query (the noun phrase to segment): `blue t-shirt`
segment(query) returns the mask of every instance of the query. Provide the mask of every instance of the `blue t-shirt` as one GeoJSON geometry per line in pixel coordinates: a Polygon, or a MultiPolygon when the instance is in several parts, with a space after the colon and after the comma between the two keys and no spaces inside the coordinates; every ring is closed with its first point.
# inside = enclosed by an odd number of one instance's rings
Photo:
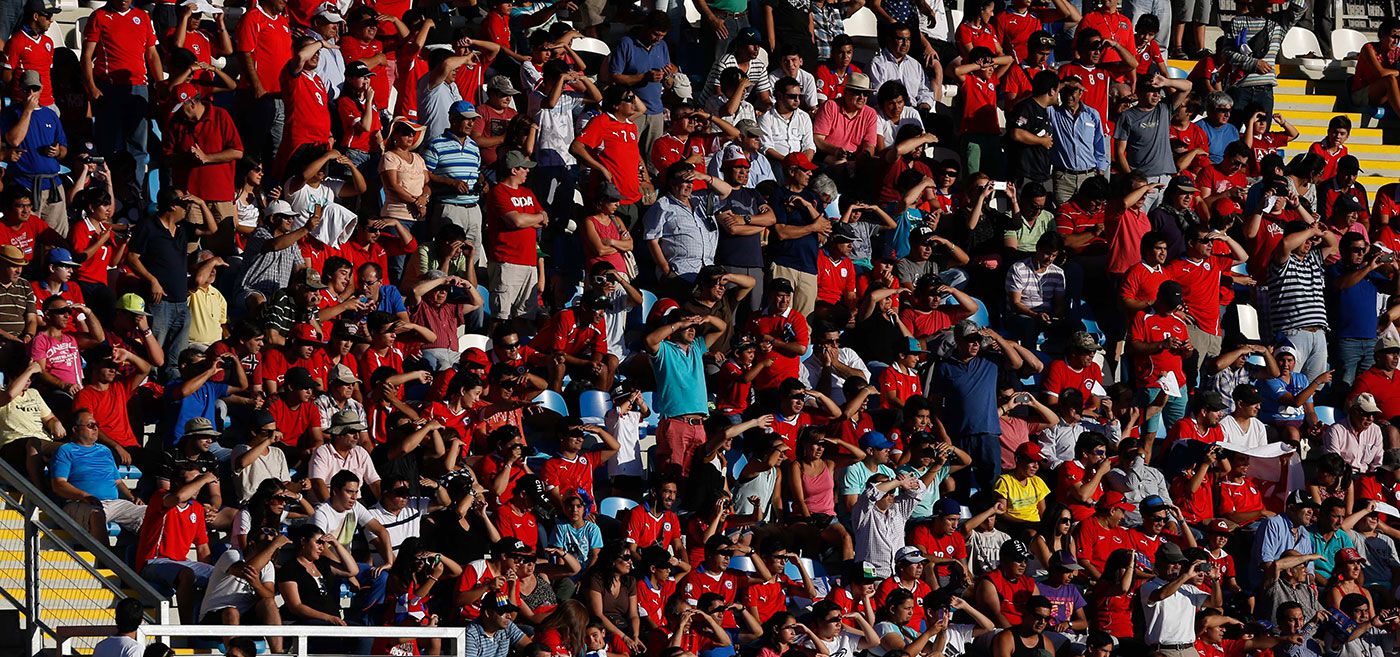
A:
{"type": "Polygon", "coordinates": [[[379,290],[377,303],[374,310],[395,314],[406,311],[404,299],[401,293],[396,287],[389,285],[382,285],[379,290]]]}
{"type": "Polygon", "coordinates": [[[166,436],[166,447],[176,446],[183,436],[184,428],[187,421],[195,417],[204,417],[216,423],[217,401],[227,395],[229,386],[225,383],[209,381],[184,399],[177,399],[176,394],[182,382],[179,378],[166,385],[164,398],[167,406],[164,416],[165,424],[159,431],[166,436]]]}
{"type": "Polygon", "coordinates": [[[949,417],[946,426],[951,432],[956,431],[955,435],[984,434],[1000,435],[1001,431],[997,403],[998,364],[979,354],[966,363],[952,359],[937,364],[933,379],[935,389],[946,399],[944,407],[949,417]]]}
{"type": "Polygon", "coordinates": [[[1196,121],[1196,125],[1202,129],[1208,138],[1209,149],[1209,159],[1214,164],[1219,164],[1223,159],[1224,151],[1229,144],[1240,140],[1240,134],[1239,129],[1230,123],[1226,123],[1218,128],[1212,127],[1205,119],[1196,121]]]}
{"type": "Polygon", "coordinates": [[[75,487],[100,500],[115,500],[118,496],[116,482],[119,478],[115,459],[110,449],[103,445],[82,446],[76,443],[64,443],[58,447],[50,464],[51,477],[65,479],[75,487]]]}
{"type": "MultiPolygon", "coordinates": [[[[60,168],[58,160],[41,154],[40,149],[56,144],[67,146],[66,136],[58,115],[53,109],[41,106],[35,109],[31,115],[28,131],[19,146],[24,149],[17,162],[11,165],[13,171],[18,174],[17,181],[26,188],[31,188],[31,180],[25,176],[59,174],[60,168]]],[[[0,114],[0,130],[8,131],[18,123],[21,115],[18,106],[13,105],[0,114]]],[[[41,179],[40,188],[45,190],[50,189],[59,182],[56,178],[41,179]]]]}
{"type": "Polygon", "coordinates": [[[662,341],[651,361],[656,381],[656,391],[654,397],[654,410],[661,419],[675,416],[708,413],[708,399],[703,358],[708,346],[703,339],[697,338],[687,350],[670,340],[662,341]]]}
{"type": "MultiPolygon", "coordinates": [[[[814,275],[817,273],[817,258],[820,245],[816,232],[796,239],[770,241],[769,246],[770,261],[776,264],[814,275]]],[[[770,205],[775,213],[778,224],[793,226],[807,226],[814,222],[806,209],[801,205],[790,207],[787,201],[795,196],[802,196],[816,207],[821,208],[821,202],[813,194],[806,192],[796,194],[784,188],[780,188],[773,193],[770,205]]]]}
{"type": "MultiPolygon", "coordinates": [[[[609,59],[608,65],[611,73],[636,74],[664,68],[671,64],[668,45],[664,40],[647,49],[634,36],[628,35],[622,39],[609,59]]],[[[662,100],[662,83],[648,80],[633,86],[634,93],[646,104],[646,114],[655,115],[664,112],[662,100]]]]}
{"type": "Polygon", "coordinates": [[[572,555],[582,564],[586,566],[590,560],[590,553],[592,549],[600,549],[604,546],[600,529],[595,523],[586,521],[582,527],[576,528],[565,522],[557,524],[550,533],[548,537],[548,543],[550,547],[560,548],[572,555]]]}
{"type": "Polygon", "coordinates": [[[1379,284],[1389,284],[1389,279],[1377,273],[1370,274],[1351,287],[1341,289],[1335,288],[1335,282],[1355,269],[1338,262],[1326,269],[1328,284],[1328,307],[1331,312],[1329,318],[1333,336],[1340,338],[1375,339],[1378,314],[1377,297],[1379,284]]]}
{"type": "Polygon", "coordinates": [[[1302,420],[1305,416],[1301,406],[1282,406],[1279,401],[1280,397],[1286,395],[1296,395],[1308,386],[1309,380],[1307,376],[1298,372],[1292,372],[1287,381],[1282,377],[1266,380],[1260,391],[1263,401],[1260,416],[1264,422],[1302,420]]]}

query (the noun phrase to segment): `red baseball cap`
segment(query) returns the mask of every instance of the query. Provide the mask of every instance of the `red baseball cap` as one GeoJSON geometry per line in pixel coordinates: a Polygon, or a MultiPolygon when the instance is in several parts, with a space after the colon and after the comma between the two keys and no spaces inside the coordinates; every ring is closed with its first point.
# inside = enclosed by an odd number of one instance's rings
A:
{"type": "Polygon", "coordinates": [[[191,83],[186,82],[179,85],[172,91],[170,111],[170,115],[174,116],[185,103],[194,100],[196,101],[201,98],[202,93],[199,87],[191,83]]]}
{"type": "Polygon", "coordinates": [[[1214,214],[1218,216],[1224,216],[1238,214],[1243,212],[1242,208],[1238,202],[1230,198],[1220,198],[1215,201],[1211,207],[1214,214]]]}
{"type": "Polygon", "coordinates": [[[1043,460],[1043,451],[1040,445],[1034,442],[1028,442],[1018,446],[1015,452],[1016,456],[1034,462],[1039,462],[1043,460]]]}
{"type": "Polygon", "coordinates": [[[782,163],[783,167],[797,167],[809,171],[815,170],[818,168],[805,153],[800,151],[794,151],[783,158],[782,163]]]}
{"type": "Polygon", "coordinates": [[[1360,563],[1365,563],[1367,560],[1359,554],[1358,550],[1349,547],[1343,548],[1336,553],[1335,560],[1337,564],[1360,563]]]}
{"type": "Polygon", "coordinates": [[[489,369],[491,363],[485,351],[477,347],[470,347],[462,352],[461,357],[462,361],[479,365],[484,369],[489,369]]]}
{"type": "Polygon", "coordinates": [[[292,329],[292,337],[294,341],[299,342],[319,343],[323,342],[319,331],[313,326],[309,324],[299,324],[292,329]]]}
{"type": "Polygon", "coordinates": [[[656,323],[671,313],[679,311],[681,306],[674,299],[666,298],[655,302],[648,318],[648,323],[656,323]]]}
{"type": "Polygon", "coordinates": [[[1126,501],[1123,494],[1117,491],[1106,491],[1098,501],[1096,507],[1101,511],[1107,511],[1115,508],[1126,512],[1135,511],[1136,507],[1126,501]]]}

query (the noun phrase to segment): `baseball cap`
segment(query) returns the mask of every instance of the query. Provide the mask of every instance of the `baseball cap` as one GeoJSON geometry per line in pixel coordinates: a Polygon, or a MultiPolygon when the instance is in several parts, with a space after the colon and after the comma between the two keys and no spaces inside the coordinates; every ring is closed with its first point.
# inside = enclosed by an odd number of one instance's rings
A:
{"type": "Polygon", "coordinates": [[[1193,400],[1199,408],[1211,411],[1221,411],[1226,409],[1230,406],[1222,393],[1215,391],[1209,391],[1196,396],[1193,400]]]}
{"type": "Polygon", "coordinates": [[[1097,352],[1105,350],[1095,336],[1087,331],[1078,331],[1072,335],[1070,342],[1070,348],[1074,350],[1088,352],[1097,352]]]}
{"type": "Polygon", "coordinates": [[[1351,212],[1361,212],[1365,208],[1350,194],[1343,193],[1337,196],[1333,203],[1332,210],[1333,213],[1351,212]]]}
{"type": "Polygon", "coordinates": [[[776,293],[795,293],[795,287],[788,278],[774,278],[769,286],[770,291],[776,293]]]}
{"type": "Polygon", "coordinates": [[[335,383],[350,384],[354,384],[360,382],[352,370],[343,364],[339,364],[333,369],[330,376],[330,380],[335,383]]]}
{"type": "Polygon", "coordinates": [[[503,164],[501,169],[508,170],[516,168],[534,168],[536,163],[520,151],[513,150],[506,153],[502,160],[503,164]]]}
{"type": "Polygon", "coordinates": [[[1252,405],[1262,403],[1263,398],[1257,387],[1252,384],[1240,384],[1235,387],[1232,393],[1232,397],[1236,403],[1247,405],[1252,405]]]}
{"type": "Polygon", "coordinates": [[[1099,511],[1108,511],[1114,509],[1118,509],[1127,512],[1135,511],[1136,507],[1132,504],[1127,502],[1123,494],[1118,491],[1106,491],[1095,505],[1099,511]]]}
{"type": "MultiPolygon", "coordinates": [[[[22,72],[20,82],[21,87],[35,91],[39,91],[43,89],[43,84],[38,70],[28,69],[22,72]]],[[[185,85],[181,85],[183,88],[185,85]]]]}
{"type": "Polygon", "coordinates": [[[496,75],[491,78],[487,85],[488,91],[493,91],[508,96],[520,95],[521,92],[516,88],[508,77],[504,75],[496,75]]]}
{"type": "Polygon", "coordinates": [[[907,339],[907,343],[901,347],[899,351],[902,353],[913,354],[919,354],[928,353],[921,342],[916,338],[911,337],[907,339]]]}
{"type": "Polygon", "coordinates": [[[877,431],[870,431],[863,435],[859,441],[859,446],[863,449],[873,448],[874,449],[889,449],[895,447],[895,443],[888,438],[885,434],[877,431]]]}
{"type": "Polygon", "coordinates": [[[1044,458],[1042,446],[1034,442],[1026,442],[1017,447],[1015,451],[1016,458],[1024,459],[1031,462],[1041,462],[1044,458]]]}
{"type": "Polygon", "coordinates": [[[1336,554],[1335,559],[1336,563],[1340,564],[1355,563],[1366,563],[1367,559],[1361,555],[1357,549],[1350,547],[1340,549],[1336,554]]]}
{"type": "Polygon", "coordinates": [[[511,602],[508,595],[497,591],[493,591],[485,595],[481,600],[481,610],[484,612],[489,612],[497,614],[505,614],[519,611],[519,607],[511,602]]]}
{"type": "Polygon", "coordinates": [[[1294,491],[1288,496],[1286,505],[1290,507],[1296,506],[1318,508],[1319,504],[1310,492],[1305,489],[1299,489],[1294,491]]]}
{"type": "Polygon", "coordinates": [[[1139,508],[1142,514],[1146,515],[1162,509],[1168,508],[1169,504],[1161,497],[1157,495],[1151,495],[1144,498],[1139,504],[1139,508]]]}
{"type": "Polygon", "coordinates": [[[842,223],[835,223],[828,238],[828,242],[833,243],[851,243],[856,241],[857,237],[854,231],[848,224],[842,223]]]}
{"type": "Polygon", "coordinates": [[[1352,175],[1360,173],[1362,171],[1357,157],[1353,155],[1347,154],[1338,159],[1336,166],[1336,175],[1352,175]]]}
{"type": "Polygon", "coordinates": [[[489,369],[491,365],[489,358],[485,351],[478,347],[471,347],[462,352],[461,357],[461,362],[468,362],[478,365],[484,369],[489,369]]]}
{"type": "Polygon", "coordinates": [[[1286,343],[1275,347],[1273,353],[1276,358],[1286,355],[1291,356],[1296,359],[1298,357],[1298,353],[1295,347],[1286,343]]]}
{"type": "Polygon", "coordinates": [[[51,265],[58,265],[76,267],[80,265],[74,259],[73,255],[67,248],[57,247],[50,250],[47,256],[47,263],[51,265]]]}
{"type": "Polygon", "coordinates": [[[286,371],[284,380],[289,388],[305,390],[316,388],[316,381],[309,371],[303,367],[293,367],[286,371]]]}
{"type": "Polygon", "coordinates": [[[936,517],[957,516],[962,516],[962,505],[956,500],[951,498],[943,497],[934,503],[932,510],[932,516],[936,517]]]}
{"type": "Polygon", "coordinates": [[[302,323],[294,326],[291,332],[292,341],[296,342],[318,344],[323,342],[320,332],[314,325],[302,323]]]}
{"type": "Polygon", "coordinates": [[[347,64],[345,74],[346,78],[366,77],[375,75],[374,71],[361,61],[357,60],[353,60],[347,64]]]}
{"type": "Polygon", "coordinates": [[[1378,338],[1374,350],[1375,353],[1383,353],[1393,351],[1400,351],[1400,339],[1393,335],[1386,334],[1378,338]]]}
{"type": "Polygon", "coordinates": [[[1163,281],[1159,287],[1156,302],[1174,308],[1179,307],[1183,302],[1184,295],[1183,288],[1179,282],[1173,280],[1163,281]]]}
{"type": "Polygon", "coordinates": [[[1085,569],[1079,563],[1074,554],[1068,551],[1059,551],[1054,554],[1051,559],[1050,568],[1066,571],[1077,571],[1085,569]]]}
{"type": "MultiPolygon", "coordinates": [[[[341,23],[345,20],[335,3],[326,2],[312,15],[313,19],[321,19],[331,23],[341,23]]],[[[366,65],[356,59],[354,63],[358,63],[363,67],[366,65]]],[[[347,64],[347,76],[351,67],[347,64]]]]}
{"type": "Polygon", "coordinates": [[[1168,191],[1173,191],[1187,193],[1196,193],[1198,189],[1191,178],[1186,176],[1175,176],[1168,185],[1168,191]]]}
{"type": "Polygon", "coordinates": [[[533,554],[532,550],[522,541],[518,538],[512,537],[505,537],[493,543],[492,550],[493,556],[533,554]]]}
{"type": "Polygon", "coordinates": [[[1028,561],[1033,557],[1025,543],[1016,539],[1005,541],[1001,546],[1000,551],[1000,561],[1028,561]]]}
{"type": "Polygon", "coordinates": [[[723,161],[723,166],[732,168],[737,167],[751,168],[751,163],[748,158],[743,155],[743,151],[739,150],[735,150],[729,154],[727,158],[723,161]]]}
{"type": "Polygon", "coordinates": [[[1177,544],[1169,542],[1164,542],[1159,547],[1155,556],[1155,565],[1161,568],[1168,565],[1176,563],[1186,563],[1188,560],[1182,550],[1177,544]]]}
{"type": "Polygon", "coordinates": [[[449,111],[450,115],[473,118],[481,117],[479,113],[471,102],[464,100],[460,100],[455,102],[450,106],[449,111]]]}
{"type": "MultiPolygon", "coordinates": [[[[152,315],[146,309],[146,301],[139,295],[135,293],[124,293],[118,300],[117,309],[139,315],[148,316],[152,315]]],[[[0,247],[0,258],[4,257],[3,247],[0,247]]]]}
{"type": "Polygon", "coordinates": [[[307,268],[303,270],[302,275],[295,278],[309,289],[319,290],[326,289],[327,285],[322,282],[320,273],[311,268],[307,268]]]}
{"type": "Polygon", "coordinates": [[[1381,412],[1377,402],[1373,394],[1368,392],[1358,394],[1351,402],[1349,407],[1368,414],[1377,414],[1381,412]]]}
{"type": "Polygon", "coordinates": [[[905,546],[898,549],[895,554],[895,563],[924,563],[928,561],[918,546],[905,546]]]}
{"type": "Polygon", "coordinates": [[[763,39],[758,30],[752,27],[746,27],[739,32],[735,40],[742,45],[763,45],[763,39]]]}
{"type": "Polygon", "coordinates": [[[766,131],[762,128],[752,119],[745,119],[740,120],[734,124],[735,129],[739,131],[744,136],[761,138],[766,136],[766,131]]]}
{"type": "Polygon", "coordinates": [[[815,170],[818,168],[805,153],[801,151],[794,151],[785,156],[782,161],[783,168],[790,167],[795,167],[809,171],[815,170]]]}
{"type": "Polygon", "coordinates": [[[868,561],[862,561],[852,564],[851,579],[858,581],[877,581],[881,579],[878,574],[878,569],[874,564],[868,561]]]}
{"type": "Polygon", "coordinates": [[[960,341],[968,341],[975,340],[980,341],[982,337],[981,333],[981,329],[976,323],[971,320],[964,320],[954,325],[952,330],[955,340],[960,341]]]}
{"type": "MultiPolygon", "coordinates": [[[[30,14],[35,13],[42,13],[50,16],[59,13],[59,8],[56,3],[49,0],[30,0],[25,4],[24,13],[26,17],[30,14]]],[[[191,4],[190,0],[186,0],[185,4],[191,4]]]]}
{"type": "Polygon", "coordinates": [[[294,216],[298,214],[288,201],[284,200],[276,200],[269,204],[264,211],[264,216],[269,217],[282,215],[289,216],[294,216]]]}
{"type": "Polygon", "coordinates": [[[1029,50],[1035,52],[1053,51],[1056,45],[1055,37],[1045,30],[1038,30],[1030,35],[1028,42],[1029,50]]]}
{"type": "Polygon", "coordinates": [[[1229,520],[1224,518],[1216,518],[1208,521],[1202,527],[1206,533],[1215,534],[1229,534],[1237,528],[1236,524],[1229,520]]]}
{"type": "Polygon", "coordinates": [[[1212,205],[1212,212],[1217,216],[1224,216],[1240,214],[1244,211],[1238,202],[1229,198],[1219,198],[1212,205]]]}
{"type": "Polygon", "coordinates": [[[540,503],[548,501],[547,492],[547,486],[540,477],[533,475],[526,475],[519,478],[515,483],[512,491],[518,496],[522,496],[535,502],[540,503]]]}
{"type": "Polygon", "coordinates": [[[619,201],[623,200],[623,196],[614,183],[605,181],[599,189],[599,196],[603,199],[613,201],[619,201]]]}
{"type": "Polygon", "coordinates": [[[216,429],[210,419],[202,416],[198,416],[187,420],[184,426],[184,436],[189,437],[206,435],[211,436],[218,436],[222,433],[216,429]]]}

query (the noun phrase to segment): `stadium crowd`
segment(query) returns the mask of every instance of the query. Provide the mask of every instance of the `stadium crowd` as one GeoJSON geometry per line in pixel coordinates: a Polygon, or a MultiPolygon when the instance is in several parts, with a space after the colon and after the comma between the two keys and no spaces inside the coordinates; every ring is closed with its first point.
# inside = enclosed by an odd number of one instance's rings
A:
{"type": "MultiPolygon", "coordinates": [[[[351,625],[465,626],[472,657],[962,656],[1371,657],[1394,654],[1400,562],[1400,330],[1400,183],[1366,191],[1342,115],[1311,145],[1273,108],[1281,40],[1295,23],[1330,31],[1325,2],[1250,0],[1222,19],[1210,1],[966,1],[959,24],[941,0],[694,0],[699,22],[687,24],[686,3],[261,0],[244,8],[184,0],[139,8],[113,0],[90,13],[76,53],[48,36],[57,7],[33,0],[6,16],[0,236],[0,458],[57,498],[71,517],[175,597],[182,623],[348,626],[318,651],[437,655],[437,640],[358,640],[351,625]],[[858,12],[879,26],[874,51],[843,33],[858,12]],[[1170,77],[1164,53],[1198,60],[1188,78],[1170,77]]],[[[1400,21],[1389,17],[1359,56],[1347,102],[1400,107],[1400,21]]],[[[140,654],[130,633],[99,646],[97,656],[140,654]]]]}

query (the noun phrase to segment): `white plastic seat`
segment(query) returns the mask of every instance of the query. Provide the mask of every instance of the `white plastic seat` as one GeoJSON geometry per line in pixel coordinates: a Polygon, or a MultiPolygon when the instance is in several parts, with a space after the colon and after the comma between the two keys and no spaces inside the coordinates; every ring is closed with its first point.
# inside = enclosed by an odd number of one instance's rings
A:
{"type": "Polygon", "coordinates": [[[611,49],[606,43],[598,39],[589,37],[577,37],[571,41],[570,46],[574,51],[581,53],[588,53],[598,55],[605,58],[611,54],[611,49]]]}
{"type": "Polygon", "coordinates": [[[466,333],[459,337],[459,352],[473,347],[488,351],[492,348],[492,341],[488,336],[472,333],[466,333]]]}
{"type": "Polygon", "coordinates": [[[868,7],[863,7],[843,21],[843,28],[846,34],[854,39],[863,37],[873,39],[878,37],[878,19],[872,10],[868,7]]]}
{"type": "Polygon", "coordinates": [[[683,0],[684,9],[686,22],[692,26],[698,26],[703,17],[697,6],[695,5],[694,0],[683,0]]]}
{"type": "Polygon", "coordinates": [[[1316,36],[1312,31],[1295,26],[1289,29],[1282,44],[1281,55],[1283,59],[1291,62],[1305,69],[1316,71],[1324,70],[1327,66],[1328,60],[1322,57],[1322,47],[1316,36]]]}
{"type": "Polygon", "coordinates": [[[1235,306],[1240,333],[1245,338],[1251,340],[1260,340],[1261,338],[1259,318],[1257,310],[1247,304],[1239,304],[1235,306]]]}
{"type": "Polygon", "coordinates": [[[1363,33],[1352,29],[1340,28],[1333,31],[1331,35],[1332,54],[1336,60],[1353,59],[1369,41],[1363,33]]]}

